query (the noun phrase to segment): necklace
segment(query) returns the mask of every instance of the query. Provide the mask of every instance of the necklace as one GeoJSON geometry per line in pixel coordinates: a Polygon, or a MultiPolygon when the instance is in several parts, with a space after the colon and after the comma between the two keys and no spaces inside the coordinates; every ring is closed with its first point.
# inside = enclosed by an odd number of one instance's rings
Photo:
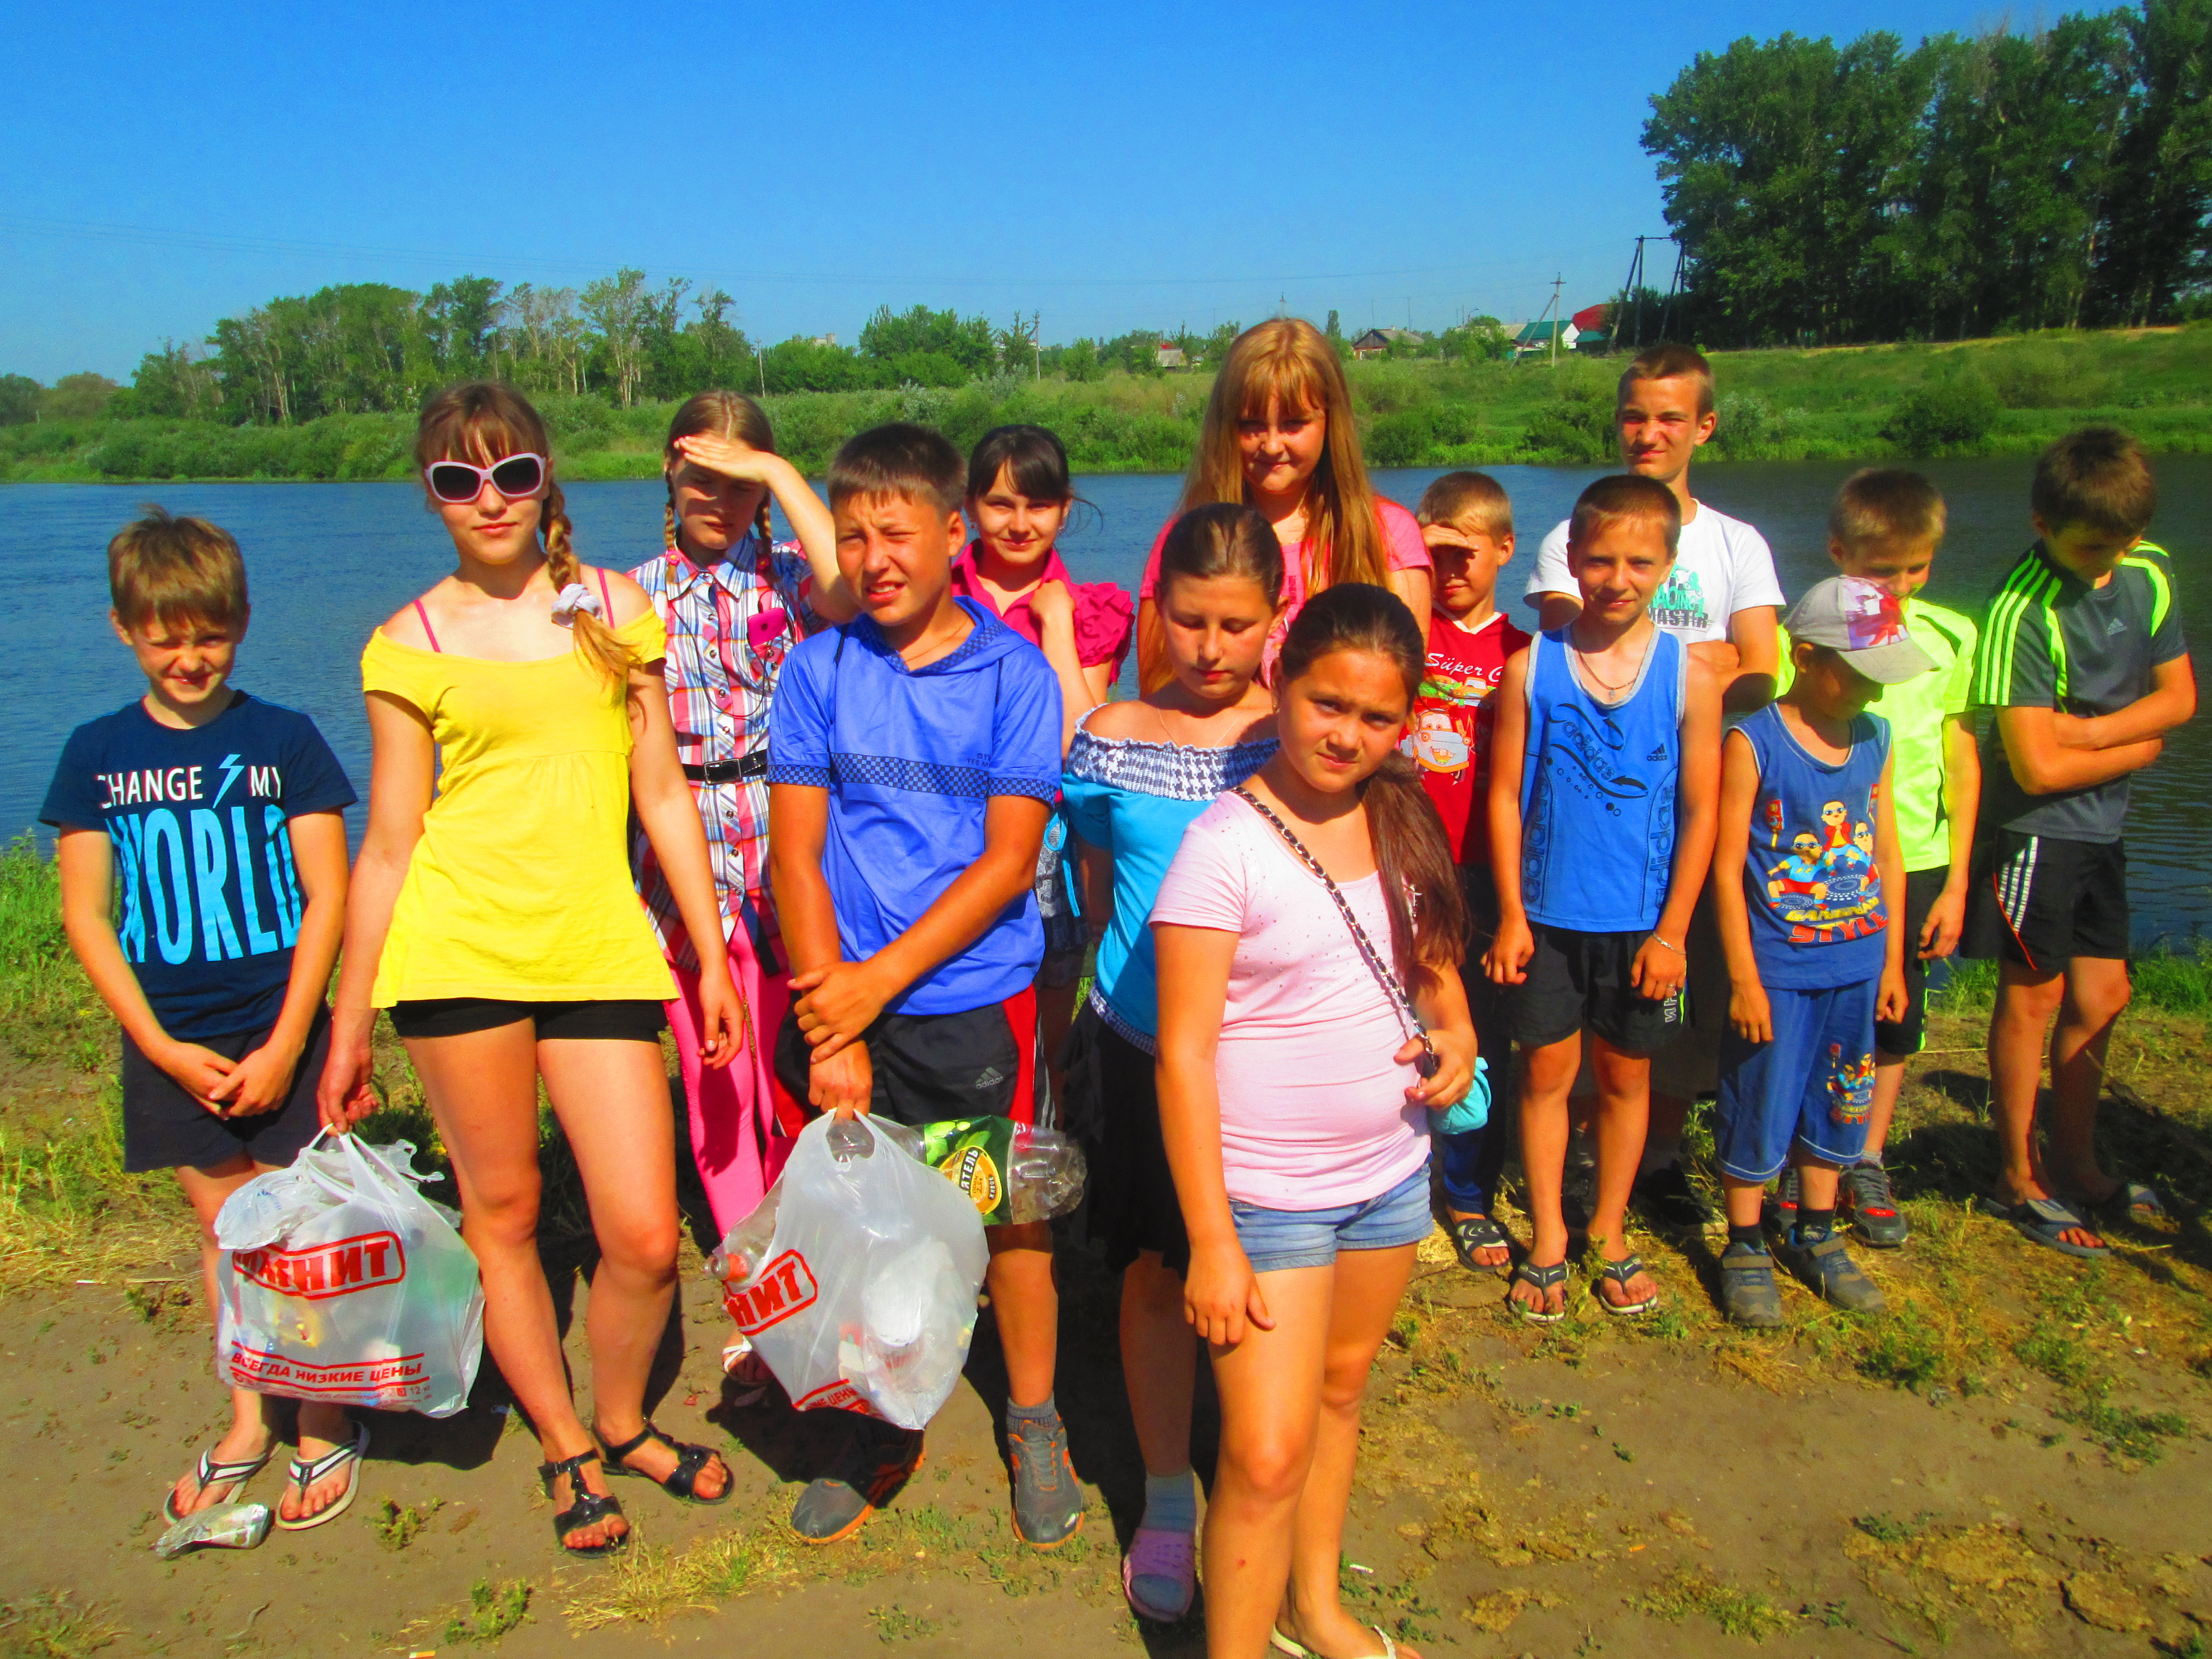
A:
{"type": "Polygon", "coordinates": [[[1625,681],[1617,684],[1608,680],[1596,672],[1588,653],[1570,641],[1570,648],[1583,674],[1615,699],[1634,684],[1639,677],[1656,637],[1656,629],[1647,641],[1644,653],[1639,655],[1634,670],[1625,681]]]}

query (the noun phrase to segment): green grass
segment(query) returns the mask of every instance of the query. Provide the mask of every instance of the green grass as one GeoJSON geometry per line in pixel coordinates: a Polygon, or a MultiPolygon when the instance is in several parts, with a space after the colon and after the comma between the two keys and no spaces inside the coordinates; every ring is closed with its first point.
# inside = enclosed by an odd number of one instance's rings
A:
{"type": "Polygon", "coordinates": [[[492,1643],[513,1630],[526,1620],[532,1595],[532,1586],[521,1580],[507,1581],[495,1585],[480,1579],[471,1588],[469,1606],[447,1621],[442,1637],[448,1644],[466,1642],[492,1643]]]}
{"type": "MultiPolygon", "coordinates": [[[[1934,386],[1967,383],[1990,418],[1981,434],[1942,453],[2027,455],[2088,418],[2118,421],[2160,453],[2212,452],[2212,323],[2168,331],[2058,332],[1960,343],[1715,353],[1722,416],[1713,459],[1869,459],[1908,453],[1899,412],[1934,386]]],[[[846,436],[883,420],[911,419],[937,426],[964,447],[994,424],[1029,420],[1056,429],[1081,472],[1180,471],[1188,462],[1212,377],[1115,374],[1096,382],[1036,381],[1006,373],[957,388],[782,394],[763,399],[784,454],[816,477],[846,436]]],[[[1347,365],[1369,460],[1381,466],[1487,465],[1512,462],[1588,463],[1610,459],[1610,394],[1619,361],[1569,356],[1559,364],[1382,361],[1347,365]]],[[[177,478],[399,480],[410,475],[411,416],[398,413],[331,416],[294,428],[235,427],[168,419],[41,422],[0,429],[0,481],[141,481],[177,478]]],[[[542,399],[562,474],[573,479],[652,477],[660,470],[659,447],[674,404],[650,404],[619,410],[595,394],[542,399]]]]}
{"type": "MultiPolygon", "coordinates": [[[[2162,941],[2131,958],[2132,1006],[2201,1017],[2212,1013],[2212,939],[2200,939],[2180,943],[2162,941]]],[[[1961,1012],[1987,1009],[1994,1000],[1999,972],[1996,961],[1955,958],[1948,981],[1935,999],[1937,1005],[1961,1012]]]]}
{"type": "Polygon", "coordinates": [[[106,1617],[102,1608],[81,1603],[67,1590],[57,1590],[0,1603],[0,1655],[8,1659],[84,1659],[113,1642],[123,1632],[106,1617]]]}
{"type": "Polygon", "coordinates": [[[1800,1622],[1797,1616],[1778,1607],[1767,1596],[1723,1583],[1705,1571],[1692,1569],[1674,1572],[1651,1595],[1636,1599],[1631,1603],[1640,1611],[1676,1622],[1694,1613],[1711,1620],[1724,1633],[1759,1643],[1794,1630],[1800,1622]]]}

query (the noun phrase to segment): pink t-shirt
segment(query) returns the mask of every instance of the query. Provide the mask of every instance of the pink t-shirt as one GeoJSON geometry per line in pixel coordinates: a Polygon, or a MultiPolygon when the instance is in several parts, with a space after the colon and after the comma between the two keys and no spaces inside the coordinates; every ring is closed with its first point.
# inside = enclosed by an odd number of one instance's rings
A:
{"type": "MultiPolygon", "coordinates": [[[[1224,1169],[1229,1197],[1269,1209],[1306,1211],[1363,1202],[1387,1192],[1424,1166],[1429,1152],[1427,1110],[1404,1097],[1419,1073],[1392,1060],[1407,1035],[1322,884],[1285,846],[1276,830],[1235,794],[1224,794],[1190,824],[1159,890],[1150,921],[1237,933],[1217,1055],[1224,1169]]],[[[1340,887],[1368,937],[1386,951],[1390,931],[1378,875],[1340,887]]]]}
{"type": "MultiPolygon", "coordinates": [[[[1385,544],[1387,567],[1392,570],[1412,568],[1433,569],[1433,562],[1414,515],[1396,502],[1377,495],[1376,504],[1385,544]]],[[[1263,659],[1262,678],[1270,678],[1283,641],[1307,599],[1305,544],[1302,541],[1285,544],[1284,608],[1281,618],[1271,633],[1263,659]]],[[[1164,544],[1176,520],[1170,518],[1156,538],[1146,562],[1139,588],[1139,599],[1155,599],[1164,544]]],[[[1322,585],[1328,586],[1324,569],[1322,585]]]]}

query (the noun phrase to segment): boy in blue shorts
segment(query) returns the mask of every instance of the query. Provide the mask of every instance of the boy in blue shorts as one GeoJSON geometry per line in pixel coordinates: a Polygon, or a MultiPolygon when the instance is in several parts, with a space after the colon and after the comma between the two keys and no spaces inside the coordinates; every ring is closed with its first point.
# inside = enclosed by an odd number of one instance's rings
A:
{"type": "MultiPolygon", "coordinates": [[[[230,1194],[257,1174],[287,1165],[319,1129],[315,1096],[328,1045],[327,986],[343,935],[348,871],[343,810],[357,797],[309,717],[235,690],[228,682],[249,620],[246,575],[236,541],[211,523],[155,510],[114,537],[108,549],[112,626],[149,682],[144,696],[73,731],[39,815],[55,828],[65,933],[92,985],[121,1025],[125,1170],[173,1169],[199,1222],[204,1285],[210,1310],[218,1301],[214,1218],[230,1194]]],[[[276,1523],[294,1530],[330,1521],[349,1502],[367,1432],[349,1434],[342,1408],[303,1403],[296,1414],[299,1446],[276,1523]]],[[[234,1499],[277,1446],[279,1401],[244,1389],[232,1389],[232,1424],[164,1500],[171,1520],[234,1499]]]]}
{"type": "Polygon", "coordinates": [[[1726,739],[1712,890],[1732,990],[1714,1135],[1730,1236],[1721,1261],[1723,1310],[1732,1323],[1767,1328],[1782,1322],[1779,1296],[1760,1218],[1766,1182],[1792,1166],[1801,1200],[1778,1246],[1789,1267],[1827,1301],[1856,1311],[1879,1310],[1882,1292],[1853,1262],[1834,1224],[1839,1172],[1859,1161],[1874,1102],[1875,1022],[1904,1014],[1904,928],[1893,924],[1892,904],[1906,884],[1892,799],[1891,735],[1887,723],[1865,711],[1886,686],[1930,673],[1936,664],[1909,634],[1898,598],[1875,583],[1844,575],[1818,583],[1789,613],[1793,682],[1783,696],[1742,721],[1726,739]]]}
{"type": "MultiPolygon", "coordinates": [[[[775,1070],[785,1088],[817,1109],[843,1115],[879,1113],[908,1125],[982,1115],[1033,1118],[1035,980],[1044,947],[1032,881],[1048,814],[1060,788],[1062,714],[1056,677],[1043,655],[982,606],[950,593],[951,561],[963,544],[964,461],[940,434],[902,422],[862,432],[841,449],[828,476],[841,572],[861,604],[859,617],[808,639],[789,655],[771,717],[769,871],[793,967],[793,1007],[776,1038],[775,1070]]],[[[1038,1548],[1062,1544],[1079,1528],[1083,1507],[1053,1396],[1058,1310],[1047,1223],[990,1228],[989,1288],[1008,1375],[1007,1427],[1017,1533],[1038,1548]]],[[[858,1416],[831,1471],[801,1493],[791,1524],[810,1543],[848,1537],[911,1474],[922,1455],[922,1434],[858,1416]]]]}
{"type": "Polygon", "coordinates": [[[2000,961],[2000,981],[1988,1042],[2001,1167],[1991,1206],[2032,1241],[2075,1256],[2103,1256],[2108,1248],[2092,1224],[2156,1215],[2164,1206],[2154,1188],[2103,1171],[2095,1150],[2095,1121],[2111,1030],[2129,1000],[2130,920],[2124,835],[2131,775],[2157,760],[2166,734],[2193,716],[2197,693],[2166,551],[2144,540],[2156,507],[2156,484],[2140,445],[2116,428],[2091,426],[2058,441],[2037,460],[2030,494],[2037,541],[2006,575],[1987,607],[1973,680],[1974,702],[1995,712],[1983,746],[1983,796],[1964,952],[2000,961]],[[2034,1121],[2047,1033],[2054,1107],[2049,1152],[2035,1145],[2034,1121]]]}

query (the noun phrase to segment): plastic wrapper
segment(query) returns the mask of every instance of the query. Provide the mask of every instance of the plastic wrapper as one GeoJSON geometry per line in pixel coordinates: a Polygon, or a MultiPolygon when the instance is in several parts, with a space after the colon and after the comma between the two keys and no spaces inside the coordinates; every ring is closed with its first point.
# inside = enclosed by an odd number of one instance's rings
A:
{"type": "Polygon", "coordinates": [[[252,1549],[264,1541],[272,1525],[272,1510],[264,1504],[254,1502],[222,1504],[185,1516],[171,1524],[152,1547],[157,1558],[167,1560],[198,1548],[252,1549]]]}
{"type": "Polygon", "coordinates": [[[256,1177],[234,1192],[217,1215],[215,1230],[220,1249],[217,1370],[224,1382],[262,1393],[349,1406],[449,1416],[465,1407],[481,1357],[483,1301],[476,1260],[459,1234],[455,1213],[421,1195],[419,1182],[443,1178],[415,1171],[410,1143],[368,1147],[349,1135],[325,1135],[304,1150],[289,1167],[256,1177]]]}
{"type": "Polygon", "coordinates": [[[761,1206],[726,1237],[708,1266],[725,1284],[725,1306],[799,1409],[831,1407],[864,1412],[910,1430],[924,1427],[947,1399],[965,1363],[988,1257],[980,1212],[964,1195],[911,1154],[906,1136],[885,1133],[894,1126],[823,1116],[801,1131],[781,1176],[761,1206]]]}

